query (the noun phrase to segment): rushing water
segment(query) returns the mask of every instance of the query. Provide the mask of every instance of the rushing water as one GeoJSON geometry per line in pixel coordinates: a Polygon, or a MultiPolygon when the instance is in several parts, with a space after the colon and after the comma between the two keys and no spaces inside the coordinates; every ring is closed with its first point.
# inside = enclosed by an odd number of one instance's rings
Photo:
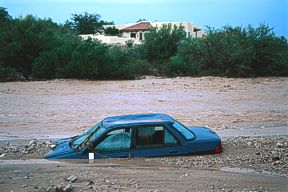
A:
{"type": "Polygon", "coordinates": [[[136,113],[166,113],[187,125],[196,125],[209,126],[223,136],[248,135],[263,135],[288,134],[287,126],[288,112],[288,94],[287,90],[288,78],[273,78],[241,79],[208,77],[202,78],[172,78],[162,79],[149,77],[145,79],[129,81],[92,81],[62,80],[31,82],[18,82],[0,83],[0,139],[35,138],[54,138],[67,137],[78,134],[92,126],[107,116],[136,113]]]}

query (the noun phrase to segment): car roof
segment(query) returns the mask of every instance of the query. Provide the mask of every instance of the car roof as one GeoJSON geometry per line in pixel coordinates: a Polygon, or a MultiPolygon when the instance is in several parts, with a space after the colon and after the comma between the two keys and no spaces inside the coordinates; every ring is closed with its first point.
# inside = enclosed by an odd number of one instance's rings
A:
{"type": "Polygon", "coordinates": [[[157,113],[159,114],[139,114],[123,115],[119,116],[109,117],[103,120],[102,125],[107,128],[118,125],[119,126],[129,125],[138,124],[146,124],[161,123],[165,122],[169,123],[173,123],[175,120],[171,117],[165,114],[157,113]]]}

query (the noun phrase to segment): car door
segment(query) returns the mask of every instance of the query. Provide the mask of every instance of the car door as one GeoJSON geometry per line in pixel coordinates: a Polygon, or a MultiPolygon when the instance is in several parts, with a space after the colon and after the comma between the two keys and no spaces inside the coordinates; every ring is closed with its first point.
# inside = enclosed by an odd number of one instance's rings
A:
{"type": "Polygon", "coordinates": [[[181,149],[180,144],[176,137],[163,125],[151,125],[147,126],[140,126],[133,128],[133,150],[134,148],[132,155],[134,157],[145,157],[168,156],[180,154],[181,154],[181,149]]]}
{"type": "Polygon", "coordinates": [[[107,133],[97,141],[94,145],[94,149],[92,151],[90,148],[89,152],[93,152],[95,158],[121,158],[130,157],[131,155],[131,147],[132,141],[131,143],[132,134],[132,130],[129,128],[123,128],[119,129],[113,130],[107,133]]]}

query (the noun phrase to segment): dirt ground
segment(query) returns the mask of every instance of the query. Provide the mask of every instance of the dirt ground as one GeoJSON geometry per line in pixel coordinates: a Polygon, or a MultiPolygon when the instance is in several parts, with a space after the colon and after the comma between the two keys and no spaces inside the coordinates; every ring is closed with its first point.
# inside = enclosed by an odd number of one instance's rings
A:
{"type": "Polygon", "coordinates": [[[230,142],[237,145],[227,145],[223,153],[223,165],[214,166],[215,156],[203,156],[198,161],[198,156],[179,158],[184,161],[184,166],[178,164],[179,157],[176,161],[172,158],[140,159],[96,160],[92,163],[82,162],[58,162],[41,160],[41,155],[8,155],[0,159],[0,191],[57,191],[70,184],[64,179],[72,175],[77,177],[76,181],[70,183],[71,191],[223,191],[287,191],[287,173],[278,174],[277,170],[287,170],[287,143],[288,127],[287,123],[288,115],[288,78],[248,78],[244,79],[209,77],[192,78],[164,78],[146,77],[145,79],[130,81],[93,81],[61,80],[30,82],[16,82],[0,83],[0,144],[2,148],[6,145],[7,141],[12,145],[19,143],[24,139],[47,139],[67,137],[79,134],[107,116],[135,113],[166,113],[187,125],[198,125],[207,126],[215,130],[225,141],[238,136],[239,138],[230,142]],[[260,153],[267,154],[268,161],[263,164],[269,170],[269,166],[279,166],[275,172],[258,172],[256,163],[249,169],[249,162],[253,163],[260,153]],[[202,161],[212,162],[212,166],[185,166],[187,163],[196,162],[201,165],[202,161]],[[249,137],[252,146],[242,144],[237,147],[238,143],[243,141],[240,136],[249,137]],[[258,142],[271,146],[260,151],[255,151],[258,142]],[[248,165],[230,161],[231,157],[240,161],[242,157],[247,159],[248,165]],[[285,148],[276,149],[277,135],[281,136],[281,144],[285,148]],[[281,160],[272,162],[276,157],[281,160]],[[258,137],[263,136],[264,140],[258,137]]]}
{"type": "Polygon", "coordinates": [[[97,160],[97,163],[70,163],[28,162],[24,162],[15,164],[1,165],[1,172],[6,174],[1,174],[1,191],[47,191],[48,186],[65,186],[70,183],[64,180],[72,175],[76,175],[77,180],[72,183],[73,191],[166,191],[287,191],[287,178],[279,176],[265,174],[251,173],[238,173],[216,169],[200,169],[178,168],[171,166],[165,166],[154,163],[153,164],[144,162],[142,159],[130,160],[124,159],[122,160],[97,160]]]}

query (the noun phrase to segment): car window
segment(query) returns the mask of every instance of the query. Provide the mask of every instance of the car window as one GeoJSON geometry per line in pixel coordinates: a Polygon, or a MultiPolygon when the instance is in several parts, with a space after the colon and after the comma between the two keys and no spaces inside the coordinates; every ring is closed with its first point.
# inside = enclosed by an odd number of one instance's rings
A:
{"type": "Polygon", "coordinates": [[[180,123],[176,121],[173,123],[173,127],[185,137],[185,139],[190,140],[194,139],[195,138],[194,134],[190,131],[183,125],[180,123]]]}
{"type": "Polygon", "coordinates": [[[130,149],[131,143],[131,130],[130,128],[128,129],[120,129],[109,132],[105,137],[106,138],[95,147],[95,150],[100,152],[103,151],[108,151],[125,150],[130,149]]]}
{"type": "Polygon", "coordinates": [[[86,142],[91,141],[92,141],[97,137],[101,135],[106,129],[103,127],[102,127],[101,123],[98,123],[90,129],[77,137],[73,140],[71,144],[72,148],[74,148],[78,147],[79,150],[86,146],[86,142]]]}
{"type": "Polygon", "coordinates": [[[177,140],[162,126],[150,126],[148,127],[138,127],[135,134],[136,136],[136,148],[159,147],[160,146],[169,145],[178,144],[177,140]]]}
{"type": "Polygon", "coordinates": [[[165,128],[164,130],[164,144],[167,145],[171,145],[178,144],[178,141],[173,137],[175,136],[172,136],[165,128]]]}

